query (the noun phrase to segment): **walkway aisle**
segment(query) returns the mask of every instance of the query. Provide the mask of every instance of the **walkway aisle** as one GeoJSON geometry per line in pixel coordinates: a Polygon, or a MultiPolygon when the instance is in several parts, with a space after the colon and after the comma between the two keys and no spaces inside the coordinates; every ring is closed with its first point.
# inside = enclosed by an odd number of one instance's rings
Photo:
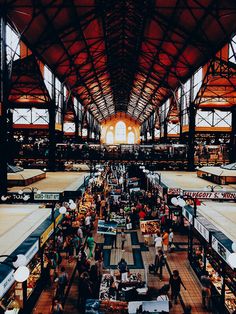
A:
{"type": "MultiPolygon", "coordinates": [[[[190,304],[192,307],[192,314],[197,314],[210,313],[202,308],[201,297],[201,287],[199,282],[196,276],[190,266],[187,257],[187,250],[185,251],[180,251],[168,253],[167,260],[170,270],[178,269],[182,280],[187,289],[186,292],[182,286],[181,289],[181,294],[183,301],[185,305],[190,304]]],[[[173,306],[170,312],[172,314],[179,314],[183,312],[182,308],[179,304],[173,306]]],[[[187,236],[183,236],[175,235],[175,241],[182,242],[187,242],[187,236]]],[[[169,279],[169,274],[165,269],[164,276],[164,281],[169,279]]],[[[151,247],[148,249],[152,252],[151,256],[154,257],[154,247],[151,247]]],[[[155,280],[151,279],[148,285],[151,285],[152,281],[156,284],[155,280]]],[[[186,247],[185,245],[181,245],[181,247],[186,247]]]]}
{"type": "MultiPolygon", "coordinates": [[[[123,253],[120,248],[120,234],[117,235],[117,245],[118,249],[111,249],[110,243],[106,241],[104,242],[104,237],[99,234],[95,234],[95,241],[103,244],[104,252],[104,259],[105,265],[108,261],[112,268],[115,268],[115,266],[119,261],[121,257],[124,257],[130,266],[130,272],[139,272],[144,277],[144,267],[148,267],[148,265],[153,263],[155,254],[154,248],[151,244],[147,250],[143,244],[144,240],[139,230],[135,231],[127,232],[126,250],[123,253]],[[136,255],[137,251],[141,251],[141,255],[136,255]],[[141,261],[136,259],[137,256],[141,261]],[[136,233],[137,238],[134,237],[136,233]]],[[[168,264],[171,270],[178,269],[180,272],[181,277],[187,289],[187,292],[182,288],[181,293],[184,303],[192,305],[192,314],[197,314],[210,313],[203,310],[201,304],[201,290],[200,285],[192,270],[190,268],[187,258],[187,251],[179,251],[168,254],[168,264]]],[[[66,301],[64,314],[79,313],[77,307],[78,290],[77,285],[78,277],[76,276],[70,290],[69,295],[66,301]]],[[[163,270],[163,278],[161,282],[159,277],[152,274],[148,274],[148,285],[151,290],[151,294],[155,295],[158,289],[160,289],[163,285],[168,283],[169,279],[169,273],[166,266],[163,270]]],[[[178,304],[173,306],[169,314],[183,314],[183,308],[179,301],[178,304]]],[[[186,242],[186,236],[176,236],[175,239],[180,242],[186,242]]],[[[46,312],[42,313],[46,314],[46,312]]]]}
{"type": "MultiPolygon", "coordinates": [[[[32,313],[35,314],[48,314],[52,313],[50,311],[52,305],[52,301],[55,294],[56,287],[56,283],[53,283],[53,285],[51,288],[43,290],[36,304],[32,313]]],[[[65,255],[66,254],[62,253],[63,259],[59,269],[63,266],[64,266],[69,276],[69,282],[75,267],[75,261],[74,261],[70,263],[65,259],[65,255]]],[[[70,291],[69,294],[71,293],[70,291]]]]}

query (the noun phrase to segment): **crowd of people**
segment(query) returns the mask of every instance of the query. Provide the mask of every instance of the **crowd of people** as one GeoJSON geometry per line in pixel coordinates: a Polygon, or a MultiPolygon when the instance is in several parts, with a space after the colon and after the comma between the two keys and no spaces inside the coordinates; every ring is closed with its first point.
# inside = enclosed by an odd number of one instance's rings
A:
{"type": "MultiPolygon", "coordinates": [[[[82,313],[85,309],[86,299],[99,299],[99,288],[104,270],[104,266],[102,245],[95,242],[94,236],[96,228],[97,219],[103,219],[108,222],[113,213],[120,215],[132,229],[138,229],[141,220],[158,220],[160,227],[156,234],[146,241],[146,245],[153,245],[155,250],[155,257],[153,263],[153,271],[154,275],[158,275],[160,282],[163,278],[163,268],[165,267],[168,256],[172,252],[174,243],[174,235],[172,227],[172,223],[168,217],[168,207],[155,191],[148,191],[140,198],[135,195],[131,196],[124,185],[121,188],[123,197],[115,198],[108,183],[116,177],[117,170],[107,167],[102,175],[102,179],[92,183],[86,190],[81,198],[76,200],[76,210],[70,210],[69,202],[63,205],[67,207],[68,212],[59,226],[55,241],[55,248],[53,245],[49,246],[45,258],[46,262],[45,271],[45,286],[49,288],[53,285],[56,285],[52,310],[54,314],[62,313],[67,289],[70,279],[65,266],[72,262],[76,263],[78,291],[78,308],[82,313]],[[86,208],[83,213],[80,209],[86,208]]],[[[174,270],[169,279],[169,288],[171,291],[171,297],[174,303],[177,303],[181,285],[185,288],[179,274],[178,270],[174,270]]],[[[126,249],[127,234],[124,227],[120,229],[120,249],[124,252],[126,249]]],[[[120,272],[121,279],[126,278],[127,266],[125,259],[122,259],[117,267],[120,272]]],[[[112,236],[111,247],[117,249],[116,237],[112,236]]]]}

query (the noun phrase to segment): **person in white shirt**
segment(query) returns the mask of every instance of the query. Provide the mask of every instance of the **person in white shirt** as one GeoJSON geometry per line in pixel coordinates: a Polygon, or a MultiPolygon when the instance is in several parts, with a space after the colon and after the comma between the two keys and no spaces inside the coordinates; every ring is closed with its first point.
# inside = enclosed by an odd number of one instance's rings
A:
{"type": "Polygon", "coordinates": [[[90,229],[91,223],[91,218],[90,214],[88,214],[85,219],[85,225],[87,230],[90,229]]]}
{"type": "Polygon", "coordinates": [[[158,233],[155,238],[154,241],[155,248],[156,254],[157,255],[159,250],[163,249],[162,248],[162,236],[161,238],[160,233],[158,233]]]}

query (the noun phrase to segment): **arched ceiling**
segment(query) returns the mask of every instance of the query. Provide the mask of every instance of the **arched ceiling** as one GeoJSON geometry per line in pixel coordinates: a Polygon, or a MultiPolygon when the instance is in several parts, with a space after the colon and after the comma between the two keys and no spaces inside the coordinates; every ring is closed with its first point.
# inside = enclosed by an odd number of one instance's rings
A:
{"type": "Polygon", "coordinates": [[[236,0],[230,0],[83,0],[0,0],[0,12],[6,13],[8,21],[20,32],[22,39],[41,60],[47,64],[55,73],[93,114],[96,119],[100,122],[117,112],[126,112],[142,123],[156,107],[161,105],[167,96],[192,74],[198,67],[206,62],[220,48],[229,40],[231,34],[236,31],[236,0]]]}

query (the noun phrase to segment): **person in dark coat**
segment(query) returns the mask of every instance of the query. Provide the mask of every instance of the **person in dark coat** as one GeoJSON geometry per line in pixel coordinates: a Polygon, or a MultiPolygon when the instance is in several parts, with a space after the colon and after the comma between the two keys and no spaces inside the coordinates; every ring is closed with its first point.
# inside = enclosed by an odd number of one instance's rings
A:
{"type": "Polygon", "coordinates": [[[176,305],[177,303],[177,299],[179,295],[181,287],[181,285],[183,286],[186,291],[186,288],[183,283],[178,270],[174,270],[172,275],[170,277],[169,282],[171,289],[171,295],[172,301],[173,299],[176,305]]]}

